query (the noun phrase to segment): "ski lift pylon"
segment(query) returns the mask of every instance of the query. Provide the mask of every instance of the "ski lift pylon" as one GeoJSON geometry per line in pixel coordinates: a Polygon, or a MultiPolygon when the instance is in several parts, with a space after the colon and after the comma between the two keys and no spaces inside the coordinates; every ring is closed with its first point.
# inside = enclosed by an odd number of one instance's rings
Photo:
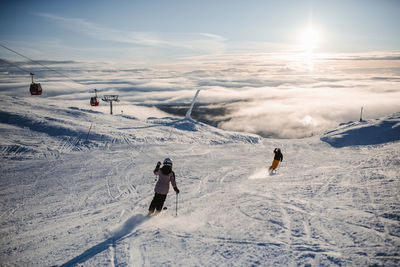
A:
{"type": "Polygon", "coordinates": [[[91,106],[97,106],[99,105],[99,101],[97,95],[97,89],[94,89],[95,93],[95,97],[91,97],[90,102],[91,106]]]}
{"type": "Polygon", "coordinates": [[[117,102],[121,101],[118,99],[118,95],[104,95],[102,99],[103,101],[111,103],[110,104],[110,112],[111,116],[113,114],[112,109],[112,105],[113,101],[117,102]]]}
{"type": "Polygon", "coordinates": [[[31,84],[30,85],[30,91],[31,95],[41,95],[42,93],[42,88],[40,83],[35,83],[33,79],[34,74],[32,73],[30,73],[32,80],[31,84]]]}

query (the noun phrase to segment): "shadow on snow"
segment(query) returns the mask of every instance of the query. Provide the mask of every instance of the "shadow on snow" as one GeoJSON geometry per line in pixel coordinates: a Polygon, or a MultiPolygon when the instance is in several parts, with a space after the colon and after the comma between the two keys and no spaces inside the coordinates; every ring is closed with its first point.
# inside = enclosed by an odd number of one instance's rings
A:
{"type": "Polygon", "coordinates": [[[133,216],[126,221],[111,237],[104,241],[88,249],[81,254],[61,265],[63,267],[70,266],[74,266],[83,263],[89,259],[102,252],[108,249],[110,246],[114,246],[116,242],[123,239],[129,234],[138,226],[144,222],[149,218],[141,214],[133,216]]]}

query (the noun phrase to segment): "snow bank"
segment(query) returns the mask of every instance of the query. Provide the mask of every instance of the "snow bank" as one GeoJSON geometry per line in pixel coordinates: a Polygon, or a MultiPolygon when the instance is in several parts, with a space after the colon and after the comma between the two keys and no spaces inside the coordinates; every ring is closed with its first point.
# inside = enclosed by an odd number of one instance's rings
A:
{"type": "Polygon", "coordinates": [[[206,140],[211,144],[217,144],[240,143],[246,143],[255,144],[260,143],[261,137],[254,134],[250,134],[234,132],[224,130],[216,128],[189,118],[180,119],[178,118],[165,117],[161,119],[149,118],[147,122],[166,126],[183,131],[186,131],[185,135],[190,135],[190,133],[196,133],[200,137],[195,141],[202,143],[206,140]]]}
{"type": "Polygon", "coordinates": [[[358,146],[361,145],[374,145],[397,141],[400,140],[400,113],[395,113],[393,115],[378,119],[358,122],[352,122],[341,124],[339,128],[328,132],[322,135],[321,140],[328,143],[334,147],[358,146]]]}

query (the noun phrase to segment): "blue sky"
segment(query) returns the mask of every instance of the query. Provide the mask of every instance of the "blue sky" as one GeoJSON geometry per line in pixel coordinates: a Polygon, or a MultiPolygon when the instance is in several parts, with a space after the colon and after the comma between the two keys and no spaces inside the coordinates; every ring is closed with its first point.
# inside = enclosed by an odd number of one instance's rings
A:
{"type": "MultiPolygon", "coordinates": [[[[0,12],[0,40],[3,44],[35,58],[67,60],[71,59],[106,60],[137,60],[141,62],[162,61],[169,61],[192,56],[237,53],[264,53],[288,51],[297,51],[301,42],[301,32],[311,25],[318,36],[318,41],[314,48],[314,52],[339,52],[400,51],[400,1],[388,0],[377,1],[369,0],[302,1],[296,0],[271,1],[267,0],[238,1],[234,0],[170,1],[163,0],[135,1],[83,1],[32,1],[2,0],[0,12]]],[[[6,51],[0,51],[0,57],[12,56],[6,51]]]]}

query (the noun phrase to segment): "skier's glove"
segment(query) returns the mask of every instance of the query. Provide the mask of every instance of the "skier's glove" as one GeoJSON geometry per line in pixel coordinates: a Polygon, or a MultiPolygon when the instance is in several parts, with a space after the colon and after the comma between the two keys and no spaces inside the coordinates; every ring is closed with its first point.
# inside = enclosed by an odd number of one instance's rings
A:
{"type": "Polygon", "coordinates": [[[174,189],[177,195],[178,194],[179,194],[180,191],[179,190],[177,187],[174,187],[174,189]]]}
{"type": "Polygon", "coordinates": [[[160,168],[161,162],[158,162],[153,172],[155,175],[157,173],[160,168]]]}

